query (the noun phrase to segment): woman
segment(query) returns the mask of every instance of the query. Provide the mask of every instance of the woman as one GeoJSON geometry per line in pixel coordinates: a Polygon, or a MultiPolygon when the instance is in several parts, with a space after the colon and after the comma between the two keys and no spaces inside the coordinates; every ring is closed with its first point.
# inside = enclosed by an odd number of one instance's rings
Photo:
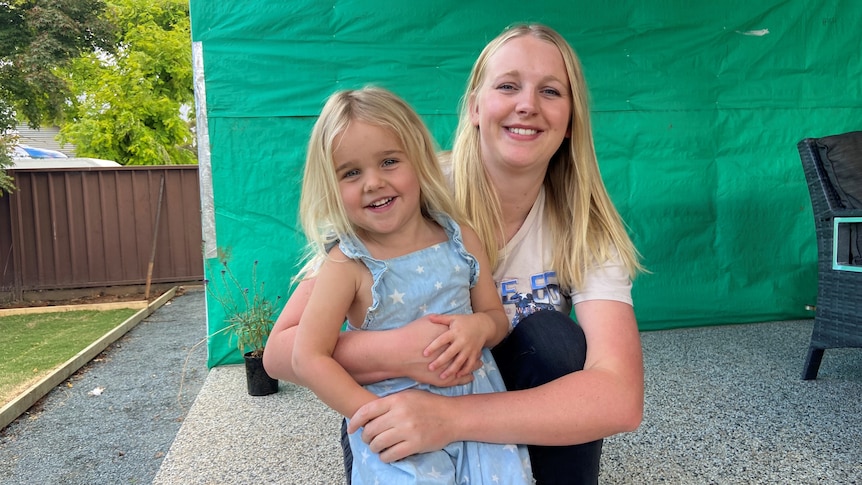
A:
{"type": "MultiPolygon", "coordinates": [[[[639,335],[631,301],[631,279],[639,268],[635,250],[600,178],[592,138],[585,80],[575,52],[558,33],[542,25],[511,26],[487,45],[474,64],[465,95],[451,161],[455,196],[485,246],[506,311],[515,329],[493,352],[509,392],[445,398],[418,391],[407,391],[370,402],[353,415],[348,433],[363,427],[362,437],[383,461],[394,461],[411,454],[438,449],[453,441],[514,442],[528,444],[536,483],[596,483],[602,438],[638,428],[643,414],[643,365],[639,335]],[[579,325],[568,318],[572,305],[579,325]]],[[[395,331],[341,336],[334,356],[360,383],[403,375],[439,386],[466,379],[428,368],[435,355],[423,356],[424,347],[444,330],[420,320],[395,331]]],[[[296,289],[272,332],[264,357],[267,371],[278,378],[297,382],[289,363],[294,333],[290,328],[298,322],[314,280],[306,278],[296,289]]]]}

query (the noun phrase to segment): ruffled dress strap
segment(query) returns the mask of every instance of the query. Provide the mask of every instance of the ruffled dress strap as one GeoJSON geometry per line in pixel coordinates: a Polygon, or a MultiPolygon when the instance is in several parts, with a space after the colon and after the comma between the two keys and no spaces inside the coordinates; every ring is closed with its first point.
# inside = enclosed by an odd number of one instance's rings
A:
{"type": "Polygon", "coordinates": [[[478,262],[474,256],[467,250],[463,242],[463,238],[460,225],[449,215],[441,212],[431,212],[430,215],[445,231],[450,241],[457,249],[459,254],[468,263],[470,271],[470,287],[472,288],[478,280],[480,270],[478,262]]]}

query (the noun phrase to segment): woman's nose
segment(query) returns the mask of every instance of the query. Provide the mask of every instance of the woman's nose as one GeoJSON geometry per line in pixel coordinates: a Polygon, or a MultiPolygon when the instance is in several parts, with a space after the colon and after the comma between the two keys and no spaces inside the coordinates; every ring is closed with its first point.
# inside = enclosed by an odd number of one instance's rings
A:
{"type": "Polygon", "coordinates": [[[519,93],[515,111],[522,116],[534,114],[537,110],[537,94],[531,90],[525,89],[519,93]]]}

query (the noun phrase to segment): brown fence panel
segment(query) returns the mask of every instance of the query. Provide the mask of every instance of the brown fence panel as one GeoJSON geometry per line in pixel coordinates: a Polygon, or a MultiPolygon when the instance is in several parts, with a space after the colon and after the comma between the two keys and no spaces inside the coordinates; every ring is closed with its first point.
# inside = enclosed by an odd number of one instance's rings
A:
{"type": "Polygon", "coordinates": [[[75,169],[21,169],[10,171],[18,188],[14,193],[0,198],[0,292],[11,292],[14,299],[24,291],[144,284],[147,280],[151,257],[153,261],[151,283],[167,283],[203,280],[198,170],[196,166],[159,166],[75,169]]]}

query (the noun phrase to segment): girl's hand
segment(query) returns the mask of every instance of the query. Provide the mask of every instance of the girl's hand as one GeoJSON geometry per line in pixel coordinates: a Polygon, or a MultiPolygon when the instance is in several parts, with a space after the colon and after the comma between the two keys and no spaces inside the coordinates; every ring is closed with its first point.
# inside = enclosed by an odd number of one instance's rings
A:
{"type": "Polygon", "coordinates": [[[436,369],[441,368],[447,368],[452,365],[451,358],[441,357],[446,348],[428,350],[429,344],[435,341],[440,337],[450,332],[450,326],[443,324],[437,324],[433,319],[435,317],[448,323],[452,319],[447,320],[435,315],[420,318],[392,332],[398,332],[398,339],[402,344],[403,352],[407,354],[405,359],[398,363],[403,375],[419,382],[440,387],[446,387],[467,384],[473,380],[472,371],[481,367],[481,361],[477,362],[479,366],[460,375],[453,371],[443,375],[436,369]],[[436,362],[437,366],[431,366],[436,362]]]}
{"type": "Polygon", "coordinates": [[[423,350],[423,355],[427,357],[437,356],[431,362],[428,368],[432,371],[443,369],[439,377],[443,380],[467,376],[482,366],[481,353],[487,339],[487,319],[483,316],[477,314],[459,315],[440,315],[434,314],[428,316],[429,321],[439,325],[449,326],[447,331],[435,339],[423,350]]]}

